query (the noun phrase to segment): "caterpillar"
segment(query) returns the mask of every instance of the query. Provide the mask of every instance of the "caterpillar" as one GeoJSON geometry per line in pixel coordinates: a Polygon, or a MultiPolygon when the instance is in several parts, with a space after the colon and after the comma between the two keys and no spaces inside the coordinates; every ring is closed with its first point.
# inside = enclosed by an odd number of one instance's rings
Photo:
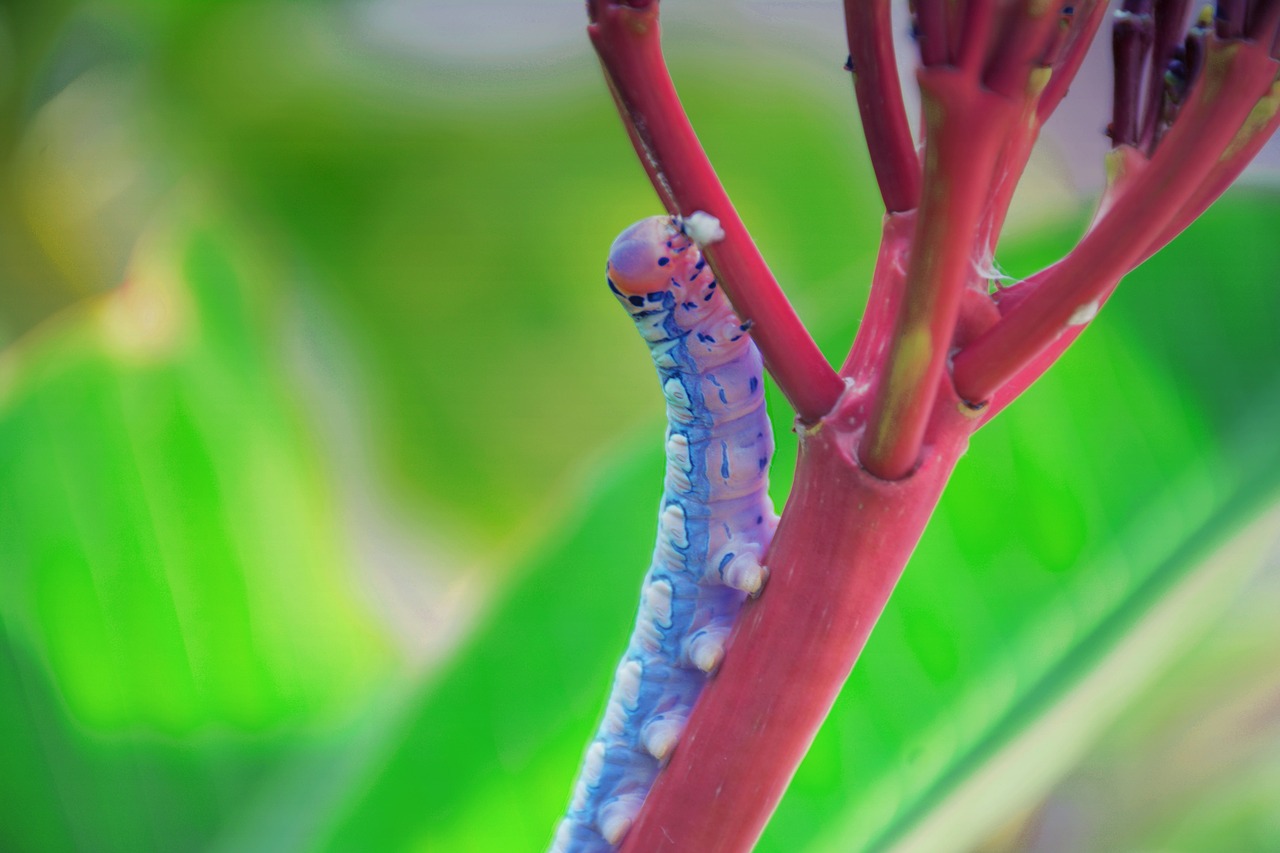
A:
{"type": "Polygon", "coordinates": [[[709,216],[696,214],[687,220],[656,216],[631,225],[613,242],[607,266],[607,282],[647,342],[666,401],[667,416],[665,476],[654,556],[643,582],[635,627],[618,669],[599,729],[586,751],[567,814],[557,829],[551,853],[597,853],[614,850],[631,826],[659,770],[674,749],[695,700],[721,660],[732,624],[746,596],[759,593],[767,573],[761,562],[777,522],[767,491],[767,471],[773,452],[772,430],[764,406],[761,357],[744,324],[735,314],[693,238],[707,240],[709,216]]]}

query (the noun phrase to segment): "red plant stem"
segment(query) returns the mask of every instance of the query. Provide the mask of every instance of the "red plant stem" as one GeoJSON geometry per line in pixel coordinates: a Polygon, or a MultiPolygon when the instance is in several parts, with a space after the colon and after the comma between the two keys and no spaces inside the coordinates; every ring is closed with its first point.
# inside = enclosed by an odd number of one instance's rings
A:
{"type": "Polygon", "coordinates": [[[855,386],[865,385],[868,389],[875,380],[875,370],[891,337],[894,323],[898,315],[909,256],[912,236],[915,232],[917,215],[914,210],[902,213],[888,214],[884,219],[880,246],[866,307],[853,344],[845,362],[839,372],[841,376],[853,382],[855,386]]]}
{"type": "MultiPolygon", "coordinates": [[[[1042,376],[1082,333],[1087,324],[1071,326],[993,393],[979,414],[984,425],[1042,376]]],[[[1108,179],[1091,228],[1104,221],[1107,213],[1116,200],[1122,196],[1149,165],[1147,157],[1135,147],[1126,145],[1113,149],[1107,157],[1108,179]]],[[[1054,272],[1056,264],[1041,270],[1017,286],[1002,289],[997,297],[998,312],[1002,315],[1011,313],[1054,272]]],[[[1110,297],[1123,277],[1118,275],[1096,284],[1101,288],[1096,302],[1099,309],[1110,297]]],[[[1145,257],[1149,257],[1159,247],[1153,247],[1145,257]]],[[[996,323],[991,323],[982,332],[988,331],[996,323]]]]}
{"type": "Polygon", "coordinates": [[[1269,93],[1258,105],[1228,148],[1227,153],[1215,163],[1209,174],[1147,251],[1146,258],[1153,254],[1169,242],[1199,217],[1238,177],[1280,126],[1280,81],[1273,84],[1269,93]]]}
{"type": "MultiPolygon", "coordinates": [[[[1087,326],[1081,325],[1069,328],[989,397],[979,414],[982,424],[987,423],[1035,382],[1053,365],[1079,336],[1087,326]]],[[[1005,292],[1014,294],[1001,301],[1001,306],[1010,305],[1016,307],[1019,292],[1025,290],[1031,293],[1052,267],[1021,283],[1017,288],[1005,292]]],[[[1099,297],[1099,305],[1104,304],[1121,280],[1117,278],[1109,282],[1099,297]]]]}
{"type": "Polygon", "coordinates": [[[1115,145],[1139,145],[1141,98],[1144,68],[1150,49],[1154,25],[1150,10],[1150,0],[1127,0],[1116,17],[1112,32],[1113,79],[1113,113],[1108,132],[1115,145]]]}
{"type": "Polygon", "coordinates": [[[928,67],[947,65],[951,63],[950,48],[950,40],[947,29],[947,16],[945,7],[948,0],[916,0],[915,5],[916,38],[922,65],[928,67]]]}
{"type": "Polygon", "coordinates": [[[985,261],[994,258],[996,247],[1017,186],[1027,166],[1033,149],[1039,137],[1042,122],[1035,109],[1037,102],[1035,98],[1028,97],[1025,102],[1022,119],[1013,125],[1001,151],[994,174],[994,182],[979,230],[980,259],[985,261]]]}
{"type": "MultiPolygon", "coordinates": [[[[1216,163],[1209,175],[1170,223],[1147,248],[1139,263],[1154,255],[1193,222],[1227,189],[1280,126],[1280,81],[1272,86],[1271,92],[1259,105],[1231,145],[1227,154],[1216,163]]],[[[1085,327],[1075,326],[1069,328],[999,388],[981,413],[982,422],[986,423],[1033,384],[1076,340],[1085,327]]],[[[1021,291],[1033,292],[1045,276],[1045,270],[1008,292],[1009,296],[1001,301],[1001,306],[1007,313],[1022,300],[1021,291]]],[[[1099,308],[1107,301],[1120,281],[1118,277],[1104,283],[1098,298],[1099,308]]]]}
{"type": "Polygon", "coordinates": [[[657,1],[630,6],[607,0],[597,0],[589,5],[590,24],[588,30],[631,140],[656,190],[670,214],[687,216],[700,211],[718,218],[724,237],[703,243],[702,250],[740,317],[751,325],[751,333],[769,371],[804,423],[815,422],[832,408],[845,387],[799,319],[755,245],[722,186],[698,140],[681,105],[661,52],[657,1]]]}
{"type": "MultiPolygon", "coordinates": [[[[982,246],[986,259],[993,256],[1017,186],[1025,170],[1044,123],[1060,103],[1080,65],[1106,10],[1106,4],[1093,3],[1077,9],[1067,25],[1069,29],[1065,36],[1052,36],[1064,39],[1054,66],[1036,70],[1030,78],[1031,88],[1022,94],[1024,114],[1011,131],[1001,153],[995,172],[996,183],[981,225],[982,246]]],[[[1043,35],[1035,28],[1036,36],[1043,35]]]]}
{"type": "Polygon", "coordinates": [[[933,391],[945,367],[954,333],[962,291],[977,276],[972,262],[980,223],[1000,149],[1018,112],[1017,104],[978,86],[974,77],[946,69],[923,69],[918,73],[926,120],[925,193],[921,200],[903,294],[879,388],[858,456],[869,471],[888,481],[906,476],[918,462],[933,400],[933,391]]]}
{"type": "MultiPolygon", "coordinates": [[[[1060,19],[1058,7],[1051,3],[1024,0],[1024,2],[1012,4],[1006,15],[1005,26],[989,55],[982,76],[983,85],[995,92],[1010,98],[1020,99],[1026,95],[1029,74],[1051,44],[1053,31],[1060,19]]],[[[1042,80],[1036,88],[1037,92],[1044,85],[1042,80]]],[[[1042,75],[1047,78],[1048,72],[1043,70],[1042,75]]]]}
{"type": "Polygon", "coordinates": [[[1190,0],[1157,0],[1153,7],[1154,27],[1152,50],[1150,58],[1140,139],[1142,145],[1149,149],[1155,140],[1165,101],[1165,72],[1177,46],[1181,43],[1190,0]]]}
{"type": "Polygon", "coordinates": [[[955,66],[972,74],[980,73],[982,64],[986,57],[991,28],[996,12],[996,0],[970,0],[963,11],[963,17],[957,27],[959,40],[955,52],[955,66]]]}
{"type": "Polygon", "coordinates": [[[1195,86],[1179,120],[1163,141],[1152,161],[1068,256],[1048,271],[1042,281],[994,327],[954,356],[953,377],[962,398],[975,403],[986,401],[1067,329],[1069,320],[1076,310],[1100,299],[1125,274],[1133,268],[1205,180],[1262,95],[1258,82],[1274,80],[1276,63],[1254,44],[1213,42],[1203,78],[1195,86]]]}
{"type": "Polygon", "coordinates": [[[855,93],[871,161],[887,212],[892,213],[914,209],[920,196],[921,169],[906,115],[897,70],[893,41],[890,4],[889,0],[845,0],[844,6],[847,38],[854,79],[855,93]]]}
{"type": "Polygon", "coordinates": [[[1041,95],[1037,108],[1039,122],[1043,123],[1056,109],[1066,95],[1070,85],[1084,60],[1108,9],[1107,2],[1096,1],[1076,4],[1071,33],[1053,69],[1053,73],[1041,95]]]}
{"type": "Polygon", "coordinates": [[[844,417],[831,417],[802,435],[796,481],[767,559],[771,575],[763,594],[743,608],[722,666],[699,699],[669,765],[663,770],[622,846],[621,853],[672,851],[707,853],[747,853],[756,842],[848,676],[920,536],[975,422],[943,383],[931,432],[931,450],[922,466],[902,481],[884,482],[861,469],[851,454],[856,438],[844,417]]]}

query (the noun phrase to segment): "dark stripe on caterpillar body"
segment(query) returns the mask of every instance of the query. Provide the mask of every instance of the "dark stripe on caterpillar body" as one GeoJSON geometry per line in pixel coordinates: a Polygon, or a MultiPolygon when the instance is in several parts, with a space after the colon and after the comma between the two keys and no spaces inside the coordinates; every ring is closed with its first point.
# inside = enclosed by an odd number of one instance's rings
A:
{"type": "Polygon", "coordinates": [[[761,357],[694,243],[672,217],[656,217],[638,222],[620,234],[611,249],[607,280],[649,346],[667,403],[666,470],[654,557],[643,584],[636,625],[618,670],[599,731],[588,747],[568,812],[557,831],[552,853],[599,853],[613,850],[628,830],[659,770],[675,746],[693,704],[722,657],[728,634],[746,596],[758,592],[766,577],[761,561],[777,522],[767,492],[767,469],[773,453],[772,432],[764,406],[761,357]]]}

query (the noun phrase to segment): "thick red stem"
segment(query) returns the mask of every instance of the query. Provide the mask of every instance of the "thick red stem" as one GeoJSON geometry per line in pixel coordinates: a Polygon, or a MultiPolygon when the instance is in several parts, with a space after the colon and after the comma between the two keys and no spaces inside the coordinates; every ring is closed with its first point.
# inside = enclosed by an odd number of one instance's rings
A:
{"type": "MultiPolygon", "coordinates": [[[[673,851],[708,853],[747,853],[756,842],[849,674],[919,538],[976,421],[943,384],[930,434],[931,447],[924,463],[906,479],[883,482],[860,467],[852,454],[856,438],[845,416],[831,417],[802,435],[796,481],[767,559],[771,577],[761,596],[747,604],[736,626],[724,663],[699,700],[670,763],[660,775],[621,849],[622,853],[673,851]]],[[[841,409],[857,408],[851,399],[841,409]]]]}
{"type": "Polygon", "coordinates": [[[925,191],[920,204],[898,316],[865,436],[859,454],[868,470],[888,481],[904,477],[918,464],[936,387],[950,352],[963,290],[979,277],[973,263],[980,219],[986,204],[1000,150],[1019,112],[1017,103],[977,86],[974,77],[945,68],[927,68],[918,72],[926,120],[925,191]]]}
{"type": "Polygon", "coordinates": [[[812,423],[832,409],[844,386],[801,322],[751,238],[709,162],[680,103],[663,58],[660,44],[657,2],[625,4],[600,0],[589,5],[591,20],[588,31],[633,144],[659,196],[670,214],[688,216],[700,211],[716,218],[724,236],[701,241],[702,249],[739,316],[751,325],[751,334],[771,375],[804,422],[812,423]]]}

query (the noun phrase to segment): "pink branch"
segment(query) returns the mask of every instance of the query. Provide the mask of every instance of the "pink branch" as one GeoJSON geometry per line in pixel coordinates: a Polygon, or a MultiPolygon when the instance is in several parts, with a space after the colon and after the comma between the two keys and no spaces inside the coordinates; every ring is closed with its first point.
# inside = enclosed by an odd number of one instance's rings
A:
{"type": "Polygon", "coordinates": [[[919,201],[921,169],[904,109],[894,50],[889,0],[844,0],[847,38],[858,106],[871,160],[887,212],[892,213],[913,209],[919,201]]]}
{"type": "Polygon", "coordinates": [[[1086,321],[1115,283],[1139,262],[1173,219],[1203,185],[1263,94],[1257,81],[1265,80],[1269,89],[1278,65],[1257,44],[1213,42],[1204,76],[1196,85],[1179,118],[1147,168],[1135,177],[1111,208],[1067,257],[1048,271],[1034,288],[994,327],[955,356],[953,376],[962,398],[974,402],[986,401],[1069,328],[1075,317],[1086,321]]]}
{"type": "Polygon", "coordinates": [[[1107,3],[1101,0],[1076,4],[1073,15],[1072,28],[1053,67],[1053,73],[1041,95],[1038,107],[1038,119],[1042,124],[1055,111],[1067,93],[1070,85],[1084,60],[1108,9],[1107,3]]]}
{"type": "Polygon", "coordinates": [[[853,344],[839,374],[855,384],[871,388],[877,380],[876,368],[892,337],[894,324],[899,312],[913,233],[916,228],[916,211],[886,215],[882,227],[882,236],[867,303],[853,344]]]}
{"type": "Polygon", "coordinates": [[[979,222],[989,191],[998,154],[1017,111],[1015,105],[976,85],[975,79],[944,69],[922,69],[918,75],[927,119],[925,143],[925,193],[921,200],[903,292],[887,359],[882,366],[878,391],[858,456],[869,471],[887,480],[899,479],[916,467],[934,397],[933,392],[946,364],[957,319],[961,293],[975,277],[973,256],[979,222]]]}
{"type": "Polygon", "coordinates": [[[756,247],[709,162],[680,103],[661,52],[657,0],[633,0],[629,3],[594,0],[587,6],[591,22],[588,29],[630,137],[659,196],[670,213],[686,217],[699,212],[715,218],[723,234],[698,235],[705,255],[739,316],[751,326],[751,334],[762,353],[767,368],[804,422],[813,422],[832,409],[844,386],[804,327],[756,247]]]}
{"type": "MultiPolygon", "coordinates": [[[[1231,146],[1229,154],[1217,162],[1207,178],[1156,239],[1149,245],[1138,263],[1142,263],[1161,249],[1193,222],[1227,189],[1280,126],[1280,83],[1276,83],[1231,146]]],[[[1034,383],[1070,347],[1086,326],[1081,325],[1069,328],[993,393],[989,405],[982,410],[982,422],[987,422],[1034,383]]],[[[1000,303],[1005,312],[1011,312],[1022,299],[1019,294],[1034,292],[1050,270],[1045,270],[1015,288],[1005,291],[1010,295],[1000,303]]],[[[1106,303],[1121,279],[1115,278],[1104,283],[1098,298],[1099,308],[1106,303]]]]}
{"type": "Polygon", "coordinates": [[[1259,104],[1229,147],[1227,153],[1215,163],[1207,178],[1180,209],[1168,225],[1148,248],[1144,260],[1167,244],[1200,216],[1238,177],[1280,126],[1280,82],[1272,85],[1270,92],[1259,104]]]}

